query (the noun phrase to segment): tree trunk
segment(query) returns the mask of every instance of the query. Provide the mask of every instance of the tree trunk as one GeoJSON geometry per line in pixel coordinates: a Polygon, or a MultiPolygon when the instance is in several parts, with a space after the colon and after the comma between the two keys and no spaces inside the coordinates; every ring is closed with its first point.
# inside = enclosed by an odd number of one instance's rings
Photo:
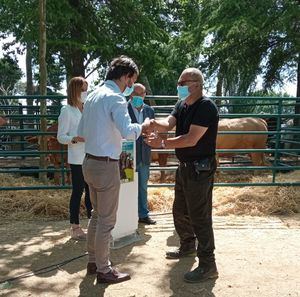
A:
{"type": "MultiPolygon", "coordinates": [[[[47,76],[46,53],[46,0],[39,0],[39,65],[40,95],[46,95],[47,89],[47,76]]],[[[46,99],[41,99],[40,105],[41,125],[41,131],[46,133],[47,127],[47,119],[42,115],[46,115],[46,99]]],[[[40,139],[40,151],[47,151],[47,146],[46,139],[45,135],[42,135],[40,139]]],[[[40,169],[46,169],[46,155],[41,153],[40,160],[40,169]]],[[[39,175],[40,179],[44,182],[48,181],[47,180],[47,176],[45,172],[41,172],[39,175]]]]}
{"type": "Polygon", "coordinates": [[[61,52],[61,54],[64,66],[65,66],[66,74],[66,88],[67,88],[69,80],[72,78],[72,74],[71,76],[72,71],[71,68],[72,70],[71,60],[69,56],[69,52],[64,50],[64,51],[61,52]]]}
{"type": "MultiPolygon", "coordinates": [[[[216,96],[222,97],[220,96],[222,96],[223,84],[223,78],[221,72],[219,71],[217,84],[216,87],[216,96]]],[[[219,109],[222,102],[222,100],[218,98],[218,99],[215,100],[216,105],[217,105],[219,109]]]]}
{"type": "MultiPolygon", "coordinates": [[[[84,65],[85,55],[80,49],[72,48],[67,49],[69,50],[63,51],[61,53],[62,58],[63,56],[63,61],[66,71],[66,78],[67,86],[70,79],[75,76],[80,76],[85,77],[85,67],[84,65]]],[[[76,38],[74,37],[73,37],[71,38],[76,38]]]]}
{"type": "MultiPolygon", "coordinates": [[[[28,42],[26,46],[26,95],[33,95],[34,91],[33,88],[33,84],[32,67],[32,43],[30,42],[28,42]]],[[[31,102],[32,99],[28,99],[26,100],[30,100],[29,102],[31,102]]],[[[30,103],[27,102],[28,106],[30,103]]],[[[32,106],[32,103],[31,104],[32,106]]]]}
{"type": "MultiPolygon", "coordinates": [[[[300,54],[299,52],[298,59],[297,76],[297,90],[296,97],[298,97],[296,101],[295,110],[295,114],[300,114],[300,54]]],[[[294,122],[294,126],[300,126],[300,118],[295,118],[294,122]]]]}
{"type": "MultiPolygon", "coordinates": [[[[148,79],[147,76],[142,73],[140,77],[140,79],[141,83],[145,86],[147,95],[153,95],[151,87],[148,79]]],[[[151,106],[153,106],[157,105],[155,101],[155,100],[152,99],[148,99],[150,107],[151,106]]]]}
{"type": "MultiPolygon", "coordinates": [[[[71,68],[71,73],[68,74],[72,77],[76,76],[80,76],[85,77],[85,71],[84,62],[86,55],[86,54],[82,49],[80,46],[75,47],[75,46],[70,48],[71,68]]],[[[76,19],[73,19],[72,22],[70,34],[71,36],[71,40],[74,41],[79,44],[84,44],[85,40],[84,32],[78,23],[76,19]]],[[[81,4],[79,0],[69,0],[69,3],[73,8],[76,11],[80,14],[81,8],[81,4]]]]}
{"type": "MultiPolygon", "coordinates": [[[[85,76],[84,59],[84,55],[81,49],[73,49],[71,55],[71,66],[72,64],[71,73],[71,77],[78,76],[86,77],[85,76]]],[[[73,36],[76,34],[72,34],[72,39],[76,41],[76,37],[73,36]]]]}
{"type": "MultiPolygon", "coordinates": [[[[32,66],[32,43],[30,42],[28,42],[26,46],[26,95],[33,95],[34,93],[33,85],[32,66]]],[[[27,97],[26,102],[28,107],[27,110],[27,114],[31,115],[34,114],[33,105],[33,99],[28,99],[27,97]]],[[[29,128],[34,129],[35,125],[33,124],[34,120],[35,119],[29,119],[30,124],[27,124],[29,128]]]]}

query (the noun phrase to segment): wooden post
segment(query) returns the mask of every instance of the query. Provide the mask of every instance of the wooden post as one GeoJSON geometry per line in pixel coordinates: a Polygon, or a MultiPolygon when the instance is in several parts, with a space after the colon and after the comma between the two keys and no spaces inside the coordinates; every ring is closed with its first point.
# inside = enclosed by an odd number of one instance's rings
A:
{"type": "MultiPolygon", "coordinates": [[[[298,99],[296,101],[295,110],[295,114],[300,114],[300,81],[300,52],[298,55],[297,76],[297,86],[296,97],[298,97],[298,99]]],[[[300,118],[295,118],[294,121],[294,126],[299,127],[300,125],[300,118]]]]}
{"type": "MultiPolygon", "coordinates": [[[[40,95],[46,95],[47,89],[47,77],[46,54],[46,0],[39,0],[39,75],[40,95]]],[[[40,121],[41,125],[41,131],[46,133],[47,127],[47,121],[45,117],[43,117],[46,113],[46,99],[41,99],[40,104],[40,113],[41,117],[40,121]]],[[[40,151],[47,151],[47,140],[44,134],[40,138],[40,151]]],[[[46,169],[47,164],[46,163],[46,155],[42,154],[40,157],[40,169],[46,169]]],[[[40,180],[47,183],[47,176],[46,172],[41,172],[39,175],[40,180]]]]}

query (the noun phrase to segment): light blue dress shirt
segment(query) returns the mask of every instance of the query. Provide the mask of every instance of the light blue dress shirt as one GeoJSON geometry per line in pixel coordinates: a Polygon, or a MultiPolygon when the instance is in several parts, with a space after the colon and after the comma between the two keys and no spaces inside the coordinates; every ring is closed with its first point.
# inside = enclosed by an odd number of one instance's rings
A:
{"type": "Polygon", "coordinates": [[[85,141],[85,152],[97,156],[107,156],[114,159],[119,159],[122,148],[122,139],[136,140],[140,136],[142,128],[140,124],[132,124],[131,119],[128,113],[127,102],[124,96],[115,82],[111,80],[107,80],[105,83],[90,94],[85,102],[81,120],[80,121],[78,129],[78,135],[84,137],[85,141]]]}

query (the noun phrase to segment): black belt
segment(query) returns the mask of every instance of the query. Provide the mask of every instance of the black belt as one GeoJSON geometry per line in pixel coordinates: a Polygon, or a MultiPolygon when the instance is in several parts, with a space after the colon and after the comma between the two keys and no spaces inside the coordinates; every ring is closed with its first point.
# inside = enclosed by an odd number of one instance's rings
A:
{"type": "Polygon", "coordinates": [[[179,165],[182,166],[186,167],[189,166],[193,165],[194,163],[194,161],[187,162],[183,162],[179,161],[179,165]]]}
{"type": "Polygon", "coordinates": [[[179,161],[179,165],[182,166],[186,167],[190,166],[194,166],[195,162],[201,161],[200,162],[205,159],[210,159],[211,161],[216,157],[214,156],[210,156],[212,157],[207,157],[198,159],[196,160],[184,162],[183,161],[179,161]]]}
{"type": "Polygon", "coordinates": [[[95,156],[88,153],[86,153],[86,157],[89,159],[94,159],[100,161],[113,162],[117,162],[120,160],[109,158],[111,157],[105,156],[95,156]]]}

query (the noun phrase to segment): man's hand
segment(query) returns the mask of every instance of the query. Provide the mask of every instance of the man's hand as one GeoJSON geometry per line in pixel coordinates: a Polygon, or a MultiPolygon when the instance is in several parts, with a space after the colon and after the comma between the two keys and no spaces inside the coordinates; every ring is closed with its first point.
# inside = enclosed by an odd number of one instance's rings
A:
{"type": "Polygon", "coordinates": [[[74,136],[71,142],[74,144],[78,142],[85,142],[85,139],[84,138],[79,136],[75,136],[75,138],[74,136]]]}
{"type": "Polygon", "coordinates": [[[149,127],[152,131],[156,130],[154,129],[157,128],[157,121],[155,119],[151,119],[150,122],[150,127],[149,127]]]}
{"type": "Polygon", "coordinates": [[[150,124],[150,119],[147,117],[142,124],[142,134],[144,134],[148,132],[149,132],[150,124]]]}
{"type": "Polygon", "coordinates": [[[151,147],[154,148],[162,148],[162,140],[164,140],[160,137],[159,137],[157,133],[154,132],[150,134],[146,137],[148,138],[144,138],[145,143],[151,147]]]}
{"type": "Polygon", "coordinates": [[[146,118],[143,124],[142,123],[142,128],[144,124],[144,130],[142,130],[142,134],[144,137],[148,137],[149,135],[153,133],[157,134],[157,132],[158,132],[156,128],[157,128],[157,122],[153,119],[146,118]]]}

